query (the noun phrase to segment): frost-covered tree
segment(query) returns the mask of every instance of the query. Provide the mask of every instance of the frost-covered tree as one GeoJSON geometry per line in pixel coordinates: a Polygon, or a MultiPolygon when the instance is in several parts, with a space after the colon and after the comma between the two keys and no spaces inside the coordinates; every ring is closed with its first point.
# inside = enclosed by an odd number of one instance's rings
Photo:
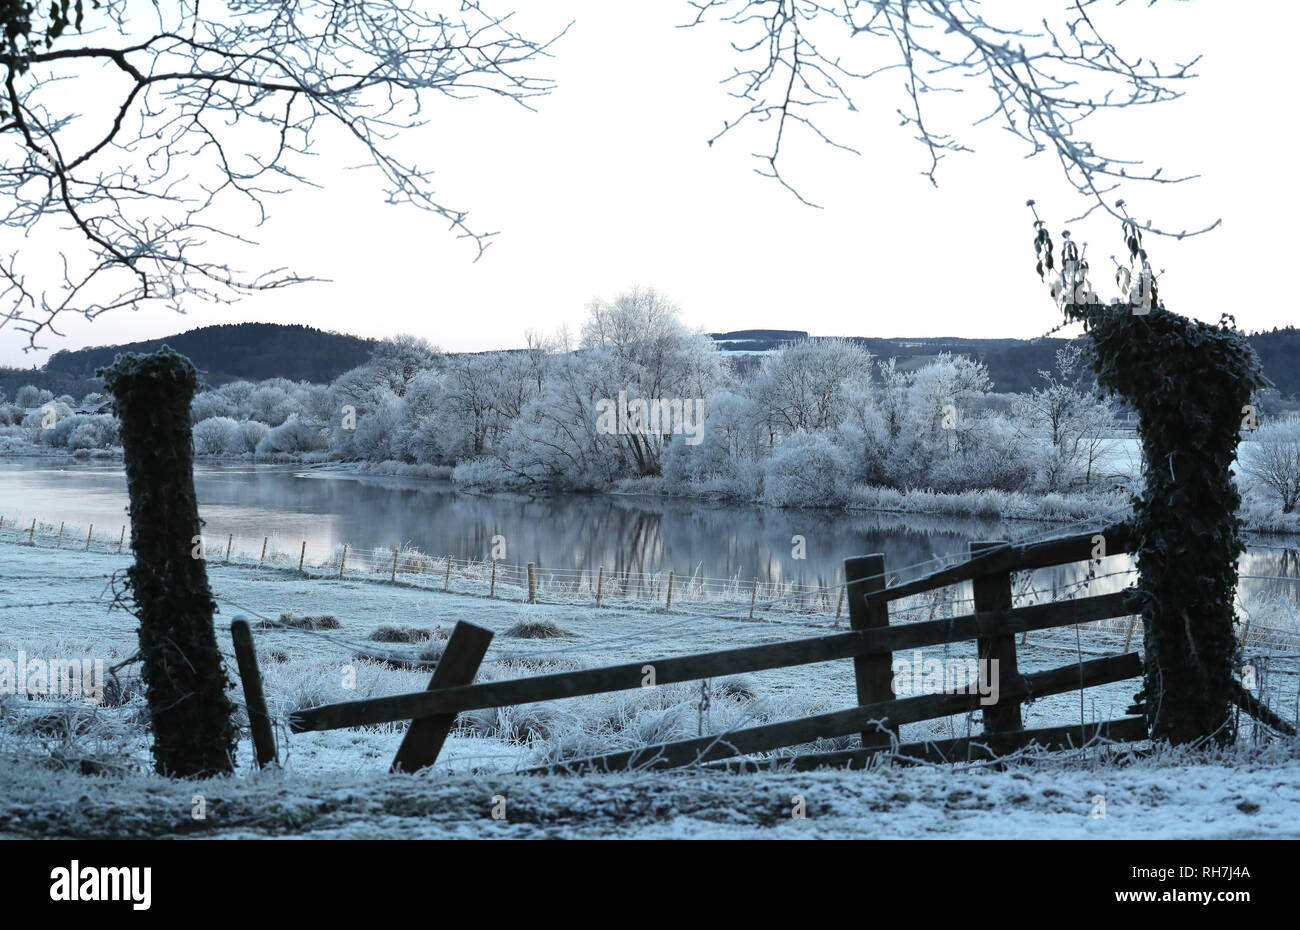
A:
{"type": "Polygon", "coordinates": [[[1080,480],[1085,486],[1092,485],[1097,465],[1114,444],[1108,433],[1114,426],[1114,403],[1108,398],[1100,398],[1082,369],[1083,345],[1071,343],[1057,350],[1054,369],[1038,371],[1044,384],[1017,398],[1013,406],[1013,415],[1018,423],[1030,431],[1046,437],[1048,444],[1038,455],[1039,483],[1046,491],[1059,491],[1080,480]]]}
{"type": "Polygon", "coordinates": [[[845,339],[798,340],[765,357],[760,370],[750,386],[751,394],[763,417],[779,437],[801,430],[810,432],[832,429],[845,420],[853,404],[869,403],[872,361],[870,353],[845,339]]]}
{"type": "Polygon", "coordinates": [[[1270,421],[1259,427],[1242,447],[1242,466],[1245,473],[1255,480],[1276,500],[1284,513],[1293,513],[1300,504],[1300,418],[1270,421]]]}

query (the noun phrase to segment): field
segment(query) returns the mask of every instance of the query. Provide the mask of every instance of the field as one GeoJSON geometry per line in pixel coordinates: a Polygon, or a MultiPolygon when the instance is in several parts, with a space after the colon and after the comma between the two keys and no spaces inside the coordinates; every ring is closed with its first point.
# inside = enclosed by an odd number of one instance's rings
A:
{"type": "MultiPolygon", "coordinates": [[[[833,613],[795,613],[769,609],[714,618],[677,610],[523,603],[518,589],[503,589],[495,600],[373,579],[308,577],[286,568],[213,563],[209,570],[219,605],[218,640],[230,658],[229,621],[242,613],[252,621],[283,768],[257,774],[247,739],[240,743],[237,776],[200,783],[171,784],[151,773],[137,666],[125,667],[106,707],[5,695],[0,720],[0,747],[13,762],[1,776],[0,831],[13,835],[299,834],[365,836],[432,835],[744,835],[756,830],[777,835],[901,836],[932,833],[957,836],[1290,835],[1300,832],[1300,777],[1292,760],[1295,745],[1266,747],[1251,736],[1228,758],[1169,753],[1146,759],[1096,746],[1050,759],[1028,758],[999,771],[972,766],[886,768],[871,772],[739,775],[694,770],[675,774],[535,778],[514,774],[519,767],[842,708],[855,703],[851,662],[831,662],[710,682],[706,711],[697,683],[463,714],[435,769],[416,777],[386,773],[404,728],[394,726],[288,735],[282,721],[295,708],[424,688],[429,669],[390,667],[438,644],[456,621],[467,620],[497,633],[479,678],[489,680],[818,635],[836,628],[833,613]],[[338,620],[314,630],[257,627],[284,614],[338,620]],[[410,627],[431,635],[425,642],[384,642],[414,637],[381,629],[410,627]],[[806,802],[807,819],[790,817],[796,794],[806,802]],[[505,798],[505,820],[492,819],[493,796],[505,798]],[[192,817],[196,794],[204,796],[204,819],[192,817]],[[1097,796],[1105,799],[1106,818],[1097,817],[1097,796]]],[[[8,541],[0,546],[4,655],[104,658],[110,666],[133,654],[135,621],[125,610],[111,610],[113,573],[129,564],[126,555],[51,550],[8,541]]],[[[1019,649],[1022,671],[1045,669],[1123,650],[1127,620],[1106,627],[1036,633],[1019,649]]],[[[1026,704],[1026,727],[1122,717],[1138,683],[1132,681],[1026,704]]],[[[1297,688],[1293,660],[1273,662],[1266,690],[1288,719],[1297,688]]],[[[979,732],[980,722],[962,717],[903,727],[903,739],[941,738],[979,732]]],[[[963,612],[960,600],[912,600],[899,603],[895,622],[963,612]]],[[[835,739],[805,749],[845,748],[852,741],[835,739]]]]}

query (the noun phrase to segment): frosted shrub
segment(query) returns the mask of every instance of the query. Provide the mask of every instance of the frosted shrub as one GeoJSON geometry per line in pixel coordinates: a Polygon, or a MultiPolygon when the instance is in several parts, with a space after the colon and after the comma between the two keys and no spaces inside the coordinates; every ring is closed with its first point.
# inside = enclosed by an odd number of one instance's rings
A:
{"type": "Polygon", "coordinates": [[[252,420],[239,422],[240,435],[244,446],[243,451],[254,452],[261,441],[269,432],[270,428],[264,423],[252,420]]]}
{"type": "Polygon", "coordinates": [[[833,444],[825,434],[799,432],[791,435],[776,448],[763,467],[764,496],[767,502],[781,506],[842,506],[848,501],[851,482],[852,462],[847,452],[833,444]]]}
{"type": "Polygon", "coordinates": [[[197,454],[236,454],[248,451],[239,422],[227,416],[218,416],[202,420],[193,427],[194,448],[197,454]]]}
{"type": "Polygon", "coordinates": [[[255,450],[258,454],[293,453],[316,451],[326,448],[328,441],[322,428],[299,420],[297,414],[293,414],[280,425],[270,429],[257,444],[255,450]]]}
{"type": "Polygon", "coordinates": [[[31,385],[24,385],[16,391],[13,404],[21,408],[28,409],[41,406],[54,400],[54,395],[50,391],[37,388],[31,385]]]}
{"type": "Polygon", "coordinates": [[[236,405],[220,393],[210,391],[206,391],[196,395],[191,405],[191,420],[194,424],[216,417],[232,418],[236,416],[237,410],[236,405]]]}
{"type": "Polygon", "coordinates": [[[74,450],[85,450],[102,449],[117,445],[120,441],[119,436],[118,422],[115,417],[107,415],[81,415],[71,418],[73,425],[67,439],[67,448],[74,450]]]}

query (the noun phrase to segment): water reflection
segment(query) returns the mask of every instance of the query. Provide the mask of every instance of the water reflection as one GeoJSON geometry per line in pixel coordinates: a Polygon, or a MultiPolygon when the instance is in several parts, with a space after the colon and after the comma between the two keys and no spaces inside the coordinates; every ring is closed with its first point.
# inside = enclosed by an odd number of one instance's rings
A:
{"type": "MultiPolygon", "coordinates": [[[[796,511],[696,501],[613,495],[524,496],[463,494],[444,482],[392,478],[350,477],[288,466],[206,465],[196,468],[196,487],[207,538],[223,540],[232,533],[236,550],[257,552],[266,535],[294,554],[306,539],[308,559],[325,557],[339,542],[362,548],[402,545],[461,559],[488,559],[496,535],[506,540],[506,562],[536,562],[541,569],[595,569],[598,565],[618,574],[675,570],[679,575],[825,586],[840,581],[844,556],[883,551],[889,571],[907,579],[936,557],[964,555],[971,540],[1037,538],[1061,531],[1046,524],[892,514],[796,511]],[[797,560],[792,553],[795,536],[805,537],[805,558],[797,560]]],[[[82,526],[92,522],[106,533],[127,521],[125,480],[120,468],[109,466],[52,466],[31,461],[0,464],[0,509],[7,525],[38,519],[82,526]]],[[[1294,549],[1253,549],[1242,561],[1242,575],[1300,578],[1300,545],[1294,549]]],[[[1031,585],[1046,595],[1062,597],[1088,576],[1086,564],[1036,572],[1031,585]]],[[[1242,586],[1248,593],[1300,599],[1300,582],[1247,579],[1242,586]]],[[[1106,593],[1129,584],[1126,574],[1093,581],[1089,593],[1106,593]]],[[[1123,571],[1126,559],[1106,561],[1101,572],[1123,571]]]]}

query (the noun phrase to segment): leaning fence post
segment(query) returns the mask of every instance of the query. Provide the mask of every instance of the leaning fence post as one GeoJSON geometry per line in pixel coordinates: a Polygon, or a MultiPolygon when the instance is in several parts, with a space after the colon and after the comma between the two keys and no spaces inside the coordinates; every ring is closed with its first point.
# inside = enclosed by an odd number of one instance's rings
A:
{"type": "Polygon", "coordinates": [[[841,618],[844,599],[847,586],[841,586],[840,588],[835,617],[837,621],[841,618]]]}
{"type": "Polygon", "coordinates": [[[300,559],[298,568],[299,572],[302,572],[305,558],[305,552],[306,540],[303,540],[302,545],[300,551],[300,559]]]}
{"type": "Polygon", "coordinates": [[[249,624],[245,618],[239,616],[231,624],[232,637],[239,673],[241,678],[258,768],[271,764],[278,764],[272,728],[264,697],[262,684],[249,624]]]}
{"type": "MultiPolygon", "coordinates": [[[[869,600],[869,593],[883,590],[886,585],[884,555],[878,553],[845,559],[844,565],[845,587],[849,608],[850,628],[857,631],[887,627],[889,623],[888,602],[881,599],[869,600]]],[[[892,687],[893,673],[891,652],[856,656],[853,661],[858,703],[864,705],[892,700],[895,696],[892,687]]],[[[886,721],[885,730],[873,728],[861,731],[862,747],[891,746],[891,732],[895,739],[898,735],[898,724],[886,721]]]]}
{"type": "MultiPolygon", "coordinates": [[[[985,675],[984,668],[988,668],[988,676],[992,675],[992,662],[997,661],[998,684],[1014,682],[1019,676],[1014,633],[978,638],[978,656],[981,661],[981,676],[985,675]]],[[[973,608],[976,613],[1009,610],[1013,604],[1011,571],[977,577],[972,581],[973,595],[973,608]]],[[[1001,700],[997,703],[983,708],[985,734],[1023,730],[1019,700],[1001,700]]],[[[971,556],[988,549],[1006,546],[1006,541],[970,542],[969,551],[971,556]]]]}
{"type": "Polygon", "coordinates": [[[122,552],[124,541],[126,528],[124,524],[121,529],[117,550],[119,554],[122,552]]]}
{"type": "Polygon", "coordinates": [[[674,573],[671,569],[668,578],[666,605],[666,610],[670,610],[671,608],[674,577],[674,573]]]}
{"type": "Polygon", "coordinates": [[[1129,647],[1139,619],[1137,615],[1135,615],[1130,623],[1126,638],[1125,644],[1123,652],[1126,653],[1129,651],[1129,647]]]}
{"type": "Polygon", "coordinates": [[[86,542],[85,551],[89,551],[93,532],[93,523],[91,523],[88,529],[87,541],[86,542]]]}
{"type": "Polygon", "coordinates": [[[60,549],[62,536],[64,532],[65,523],[62,520],[60,526],[56,543],[56,549],[60,549]]]}
{"type": "Polygon", "coordinates": [[[266,554],[269,537],[264,537],[264,542],[259,560],[259,565],[263,564],[266,554]]]}
{"type": "Polygon", "coordinates": [[[36,526],[36,518],[33,518],[30,531],[29,532],[29,545],[34,545],[34,533],[36,526]]]}
{"type": "Polygon", "coordinates": [[[341,580],[344,576],[344,570],[348,548],[348,544],[345,543],[342,552],[340,561],[339,578],[341,580]]]}
{"type": "Polygon", "coordinates": [[[233,534],[228,535],[228,543],[226,552],[225,557],[225,562],[228,563],[230,559],[231,549],[233,542],[233,534]]]}
{"type": "Polygon", "coordinates": [[[595,593],[595,602],[596,608],[600,606],[603,588],[604,569],[602,564],[599,568],[597,585],[595,593]]]}
{"type": "Polygon", "coordinates": [[[528,603],[536,603],[535,569],[535,564],[532,562],[527,563],[528,587],[528,603]]]}
{"type": "Polygon", "coordinates": [[[749,611],[749,619],[754,619],[754,615],[758,586],[758,580],[756,577],[753,584],[751,599],[751,605],[749,611]]]}
{"type": "Polygon", "coordinates": [[[395,582],[395,578],[397,571],[398,563],[400,552],[400,545],[395,548],[392,568],[390,576],[390,581],[395,582]]]}
{"type": "MultiPolygon", "coordinates": [[[[493,636],[492,632],[459,620],[454,628],[426,689],[430,691],[472,683],[493,636]]],[[[413,720],[400,745],[391,767],[393,771],[412,773],[434,764],[457,716],[452,713],[417,718],[413,720]]]]}

